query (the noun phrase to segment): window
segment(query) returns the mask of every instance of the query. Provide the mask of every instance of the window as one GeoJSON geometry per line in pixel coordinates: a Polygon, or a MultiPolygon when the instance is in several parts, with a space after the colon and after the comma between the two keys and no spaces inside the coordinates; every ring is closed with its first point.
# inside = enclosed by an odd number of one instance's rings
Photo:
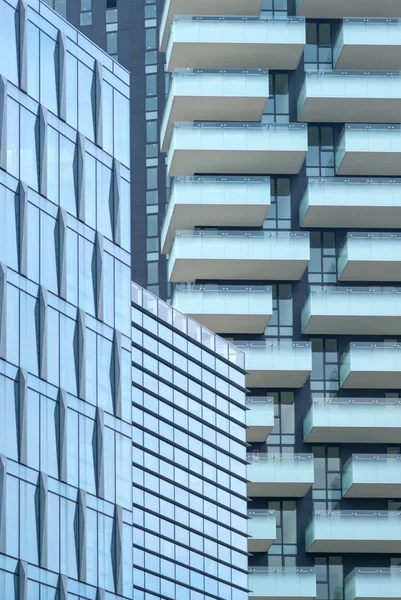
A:
{"type": "Polygon", "coordinates": [[[80,24],[82,26],[92,25],[92,0],[81,0],[80,24]]]}

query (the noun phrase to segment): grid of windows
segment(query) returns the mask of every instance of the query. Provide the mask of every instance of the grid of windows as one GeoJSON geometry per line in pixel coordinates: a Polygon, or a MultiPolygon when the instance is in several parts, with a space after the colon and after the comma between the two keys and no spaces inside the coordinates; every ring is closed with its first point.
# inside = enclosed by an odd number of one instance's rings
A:
{"type": "MultiPolygon", "coordinates": [[[[28,600],[132,598],[132,497],[130,213],[129,198],[129,93],[127,73],[44,5],[31,3],[28,11],[20,11],[21,4],[0,0],[0,47],[9,46],[0,56],[0,73],[9,80],[1,88],[0,131],[0,388],[1,392],[0,481],[1,541],[0,596],[28,600]],[[19,20],[19,37],[14,33],[19,20]]],[[[82,0],[82,15],[88,15],[92,4],[82,0]]]]}
{"type": "MultiPolygon", "coordinates": [[[[134,471],[134,592],[136,597],[143,598],[146,591],[169,598],[226,598],[245,599],[247,595],[247,563],[246,466],[244,373],[212,351],[204,349],[179,329],[160,321],[144,307],[136,295],[132,311],[133,331],[133,373],[134,471]]],[[[173,315],[172,309],[164,304],[164,311],[173,315]]]]}

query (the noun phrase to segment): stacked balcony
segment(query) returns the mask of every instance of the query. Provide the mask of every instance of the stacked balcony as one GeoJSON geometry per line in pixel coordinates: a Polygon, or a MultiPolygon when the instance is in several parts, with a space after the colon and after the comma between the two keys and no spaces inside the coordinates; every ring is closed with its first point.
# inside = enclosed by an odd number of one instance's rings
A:
{"type": "Polygon", "coordinates": [[[246,438],[246,442],[265,442],[274,426],[274,403],[272,398],[262,397],[246,397],[246,408],[248,409],[246,415],[246,423],[247,427],[246,438]]]}
{"type": "Polygon", "coordinates": [[[160,49],[163,53],[166,49],[171,25],[174,15],[190,15],[194,14],[213,15],[234,15],[255,16],[259,15],[263,0],[249,0],[245,3],[241,0],[202,0],[201,4],[199,0],[165,0],[164,7],[160,29],[160,49]]]}
{"type": "Polygon", "coordinates": [[[166,49],[166,68],[168,72],[176,68],[210,68],[217,69],[246,68],[292,70],[297,69],[305,44],[305,21],[303,17],[294,17],[274,18],[237,16],[239,17],[175,15],[171,23],[170,34],[166,49]]]}
{"type": "Polygon", "coordinates": [[[390,343],[351,342],[348,349],[342,356],[340,364],[340,387],[345,388],[372,389],[396,389],[401,387],[401,344],[390,343]]]}
{"type": "Polygon", "coordinates": [[[197,230],[193,231],[178,231],[175,236],[168,264],[169,280],[173,282],[192,282],[198,280],[300,280],[306,268],[310,257],[309,234],[300,232],[292,233],[284,231],[226,231],[197,230]]]}
{"type": "Polygon", "coordinates": [[[294,342],[290,340],[282,340],[267,339],[260,341],[234,341],[233,343],[245,353],[246,384],[248,388],[302,388],[309,377],[312,370],[312,352],[310,342],[294,342]]]}
{"type": "Polygon", "coordinates": [[[393,18],[401,17],[401,8],[398,0],[380,0],[380,4],[375,0],[337,0],[334,2],[330,0],[296,0],[296,9],[297,15],[315,19],[341,19],[350,15],[355,15],[366,18],[372,17],[393,18]]]}
{"type": "Polygon", "coordinates": [[[314,568],[300,567],[283,567],[279,568],[267,567],[251,567],[249,572],[248,585],[250,590],[248,596],[249,600],[314,600],[317,594],[316,573],[314,568]]]}
{"type": "Polygon", "coordinates": [[[248,512],[248,535],[250,536],[248,539],[248,552],[253,553],[258,553],[267,552],[276,539],[276,513],[272,510],[252,510],[248,512]]]}
{"type": "Polygon", "coordinates": [[[321,397],[312,399],[311,407],[304,421],[304,438],[306,443],[363,443],[398,444],[401,438],[401,400],[389,398],[327,398],[321,397]]]}
{"type": "Polygon", "coordinates": [[[356,568],[345,578],[344,593],[344,600],[396,600],[400,597],[401,581],[401,567],[383,568],[371,568],[356,568]]]}
{"type": "Polygon", "coordinates": [[[162,250],[165,254],[170,252],[175,232],[179,230],[192,230],[196,227],[262,227],[271,203],[271,189],[269,177],[248,176],[224,176],[218,177],[204,176],[202,177],[176,177],[173,181],[168,205],[161,235],[162,250]]]}
{"type": "MultiPolygon", "coordinates": [[[[333,61],[336,69],[397,71],[401,69],[401,19],[378,19],[350,18],[346,17],[343,22],[334,44],[333,55],[333,61]]],[[[380,3],[376,11],[380,13],[380,3]]]]}
{"type": "Polygon", "coordinates": [[[343,496],[347,498],[383,498],[388,499],[401,497],[401,456],[393,454],[378,455],[358,454],[351,457],[347,462],[343,469],[342,480],[343,496]]]}
{"type": "Polygon", "coordinates": [[[401,179],[383,179],[375,178],[371,179],[355,178],[349,179],[333,177],[334,178],[309,178],[307,186],[300,205],[300,227],[317,228],[325,228],[329,222],[332,228],[355,228],[367,229],[371,228],[388,229],[401,228],[401,179]]]}
{"type": "Polygon", "coordinates": [[[173,307],[189,316],[217,334],[232,334],[251,333],[260,334],[264,332],[273,313],[272,302],[272,288],[265,286],[182,285],[177,285],[174,290],[172,303],[173,307]]]}
{"type": "Polygon", "coordinates": [[[387,123],[401,123],[401,76],[399,72],[363,72],[319,71],[306,73],[304,82],[298,98],[298,120],[309,122],[387,123]]]}
{"type": "Polygon", "coordinates": [[[269,454],[256,453],[248,455],[247,480],[248,478],[247,491],[249,497],[259,497],[278,498],[283,497],[296,498],[305,496],[312,486],[314,481],[314,462],[313,455],[305,454],[292,455],[290,454],[269,454]]]}
{"type": "Polygon", "coordinates": [[[350,335],[392,335],[396,331],[401,331],[401,289],[393,288],[362,288],[321,287],[310,289],[309,297],[302,311],[302,330],[303,334],[350,335]]]}
{"type": "Polygon", "coordinates": [[[401,553],[401,513],[394,511],[385,511],[381,512],[365,511],[354,512],[348,511],[337,511],[327,512],[321,511],[315,513],[305,532],[306,551],[316,553],[349,553],[396,554],[401,553]]]}
{"type": "Polygon", "coordinates": [[[229,174],[245,173],[252,174],[298,174],[305,159],[307,151],[307,129],[305,124],[272,123],[208,122],[180,122],[174,124],[169,149],[167,155],[167,169],[170,176],[208,173],[229,174]]]}
{"type": "Polygon", "coordinates": [[[338,260],[338,281],[365,281],[390,282],[401,281],[401,233],[381,233],[353,232],[347,234],[343,245],[339,253],[338,260]]]}
{"type": "Polygon", "coordinates": [[[373,176],[395,176],[401,175],[401,125],[369,124],[346,124],[340,137],[336,151],[336,166],[338,175],[373,176]]]}
{"type": "Polygon", "coordinates": [[[177,70],[172,73],[169,92],[161,128],[161,151],[167,151],[174,123],[182,121],[260,121],[269,93],[269,78],[267,70],[240,70],[220,71],[199,69],[189,70],[177,70]]]}

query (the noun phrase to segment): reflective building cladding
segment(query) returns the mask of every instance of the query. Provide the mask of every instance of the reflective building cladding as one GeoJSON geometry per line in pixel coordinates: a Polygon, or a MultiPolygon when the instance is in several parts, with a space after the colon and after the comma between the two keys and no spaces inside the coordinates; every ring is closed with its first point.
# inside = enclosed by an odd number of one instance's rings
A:
{"type": "Polygon", "coordinates": [[[244,353],[131,282],[129,76],[121,66],[39,0],[0,0],[0,600],[104,600],[131,599],[245,600],[247,593],[246,428],[244,353]]]}
{"type": "Polygon", "coordinates": [[[128,126],[129,89],[127,72],[38,0],[28,2],[0,0],[0,570],[0,596],[2,600],[83,600],[132,598],[132,540],[131,308],[129,187],[130,183],[128,126]]]}
{"type": "Polygon", "coordinates": [[[247,600],[247,553],[245,388],[244,356],[242,352],[133,283],[132,326],[132,394],[133,448],[134,600],[153,600],[160,598],[187,600],[247,600]]]}

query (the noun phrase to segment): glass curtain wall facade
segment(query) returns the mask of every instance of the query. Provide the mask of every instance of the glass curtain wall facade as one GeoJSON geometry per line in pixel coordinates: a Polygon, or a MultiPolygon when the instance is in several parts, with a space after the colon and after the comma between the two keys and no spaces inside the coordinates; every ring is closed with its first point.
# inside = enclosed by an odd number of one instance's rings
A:
{"type": "Polygon", "coordinates": [[[158,23],[161,18],[164,0],[106,0],[102,2],[94,0],[44,0],[67,19],[70,23],[121,64],[130,74],[131,87],[137,91],[132,95],[130,104],[131,164],[132,179],[131,183],[132,241],[132,279],[164,299],[170,297],[170,289],[167,280],[166,257],[160,251],[160,233],[166,206],[166,185],[165,158],[159,147],[159,128],[164,109],[165,87],[164,57],[158,53],[158,23]]]}
{"type": "Polygon", "coordinates": [[[132,284],[132,398],[133,444],[134,598],[140,600],[170,599],[203,600],[245,600],[247,596],[247,547],[246,476],[245,378],[243,353],[139,286],[132,284]]]}
{"type": "Polygon", "coordinates": [[[131,387],[130,170],[129,147],[129,78],[127,72],[39,0],[0,0],[0,472],[0,596],[6,600],[91,600],[132,598],[133,532],[131,387]]]}
{"type": "Polygon", "coordinates": [[[161,235],[162,251],[167,255],[173,305],[244,350],[247,373],[248,441],[249,577],[250,598],[317,598],[321,600],[354,600],[359,597],[388,598],[399,587],[401,574],[401,473],[401,359],[398,299],[401,277],[398,267],[401,224],[400,185],[400,61],[397,54],[401,12],[391,1],[250,0],[241,2],[166,0],[159,28],[159,48],[165,59],[168,93],[160,130],[160,145],[166,153],[169,200],[161,235]]]}

